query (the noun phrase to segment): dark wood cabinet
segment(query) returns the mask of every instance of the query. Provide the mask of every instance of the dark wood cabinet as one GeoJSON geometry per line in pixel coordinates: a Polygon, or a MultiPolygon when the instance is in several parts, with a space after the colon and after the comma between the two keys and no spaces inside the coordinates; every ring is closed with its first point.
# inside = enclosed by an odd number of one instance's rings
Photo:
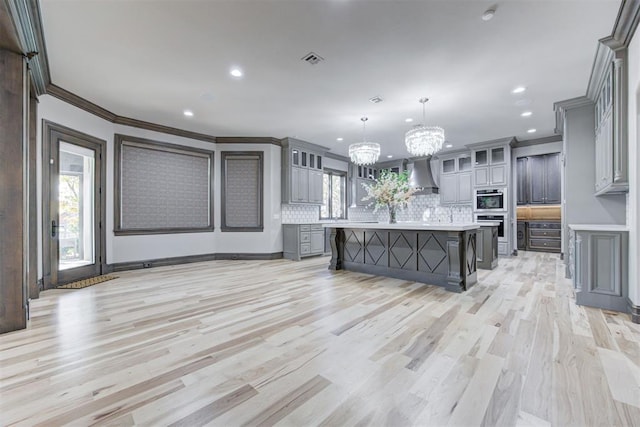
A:
{"type": "Polygon", "coordinates": [[[557,204],[561,203],[561,176],[560,153],[553,153],[541,155],[517,158],[517,204],[522,205],[535,204],[533,205],[548,204],[557,204]]]}
{"type": "Polygon", "coordinates": [[[529,199],[528,188],[527,181],[528,183],[528,174],[527,169],[528,157],[522,157],[517,159],[517,203],[519,205],[526,205],[529,199]]]}

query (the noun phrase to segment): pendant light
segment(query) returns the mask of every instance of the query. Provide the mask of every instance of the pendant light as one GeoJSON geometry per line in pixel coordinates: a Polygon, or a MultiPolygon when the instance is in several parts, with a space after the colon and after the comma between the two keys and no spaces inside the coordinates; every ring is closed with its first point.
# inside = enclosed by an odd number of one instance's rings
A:
{"type": "Polygon", "coordinates": [[[380,154],[380,144],[372,142],[367,142],[365,129],[366,125],[367,117],[362,117],[361,120],[363,124],[363,142],[352,144],[349,147],[349,156],[352,162],[358,165],[367,165],[376,163],[380,154]]]}
{"type": "Polygon", "coordinates": [[[445,139],[444,129],[437,126],[426,126],[425,109],[425,105],[429,98],[422,98],[418,100],[423,105],[423,120],[422,124],[417,125],[405,133],[405,142],[408,152],[414,156],[424,156],[431,155],[441,150],[445,139]]]}

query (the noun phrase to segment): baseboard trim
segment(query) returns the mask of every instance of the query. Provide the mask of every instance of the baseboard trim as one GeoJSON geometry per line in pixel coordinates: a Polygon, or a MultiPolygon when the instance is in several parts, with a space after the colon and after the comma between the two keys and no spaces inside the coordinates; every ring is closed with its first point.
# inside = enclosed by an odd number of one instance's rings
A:
{"type": "Polygon", "coordinates": [[[635,305],[628,297],[628,302],[629,312],[631,316],[631,320],[633,323],[640,324],[640,305],[635,305]]]}
{"type": "Polygon", "coordinates": [[[152,259],[120,263],[108,264],[108,272],[113,272],[174,265],[220,260],[273,260],[282,258],[282,252],[274,253],[218,253],[176,257],[152,259]]]}

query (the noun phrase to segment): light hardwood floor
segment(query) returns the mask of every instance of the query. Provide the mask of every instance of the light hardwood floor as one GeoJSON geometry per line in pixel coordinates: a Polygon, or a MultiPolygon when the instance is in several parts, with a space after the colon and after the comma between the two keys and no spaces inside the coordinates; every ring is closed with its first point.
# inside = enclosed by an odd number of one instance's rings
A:
{"type": "Polygon", "coordinates": [[[515,425],[596,426],[640,425],[640,325],[631,323],[628,316],[574,305],[571,286],[556,255],[524,253],[515,258],[501,259],[499,269],[479,272],[479,284],[464,294],[453,294],[433,286],[348,272],[329,272],[327,256],[303,261],[218,261],[119,273],[120,278],[80,290],[51,290],[33,302],[29,329],[0,336],[0,425],[200,425],[365,426],[515,425]]]}

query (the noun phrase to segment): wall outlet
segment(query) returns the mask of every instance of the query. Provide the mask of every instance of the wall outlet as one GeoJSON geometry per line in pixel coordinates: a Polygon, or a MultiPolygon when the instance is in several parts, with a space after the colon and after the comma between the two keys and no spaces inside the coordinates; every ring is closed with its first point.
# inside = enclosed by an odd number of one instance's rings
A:
{"type": "Polygon", "coordinates": [[[143,268],[148,268],[152,267],[152,264],[149,262],[144,262],[143,264],[143,268]]]}

